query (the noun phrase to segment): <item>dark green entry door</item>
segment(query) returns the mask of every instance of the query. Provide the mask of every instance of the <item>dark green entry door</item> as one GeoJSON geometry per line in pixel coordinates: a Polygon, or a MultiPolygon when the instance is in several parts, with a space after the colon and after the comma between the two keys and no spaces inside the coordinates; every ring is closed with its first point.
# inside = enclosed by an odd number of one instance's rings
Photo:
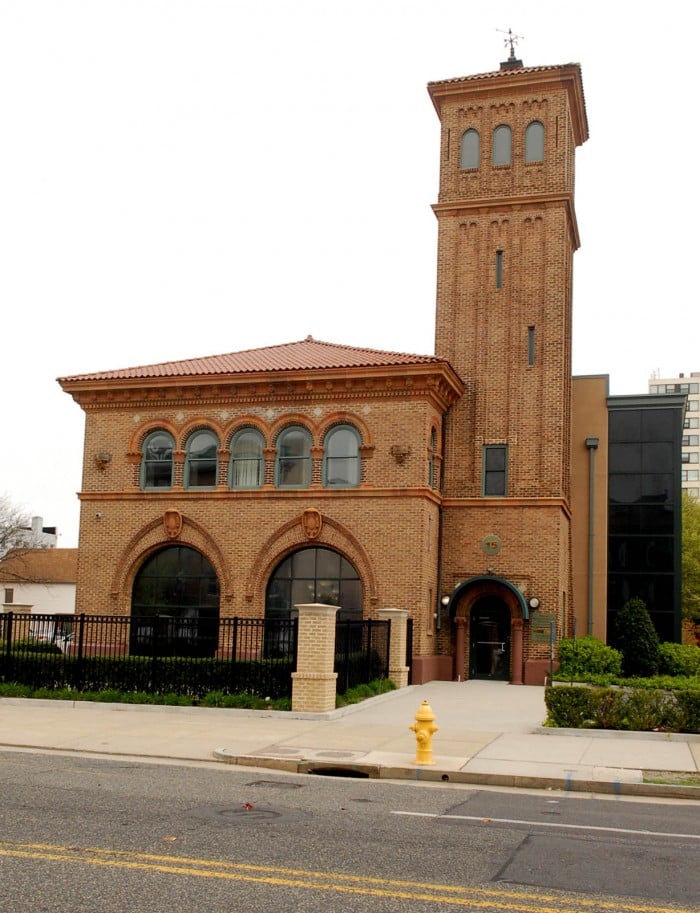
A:
{"type": "Polygon", "coordinates": [[[510,611],[499,599],[486,598],[479,601],[472,607],[470,617],[470,678],[510,681],[510,611]]]}

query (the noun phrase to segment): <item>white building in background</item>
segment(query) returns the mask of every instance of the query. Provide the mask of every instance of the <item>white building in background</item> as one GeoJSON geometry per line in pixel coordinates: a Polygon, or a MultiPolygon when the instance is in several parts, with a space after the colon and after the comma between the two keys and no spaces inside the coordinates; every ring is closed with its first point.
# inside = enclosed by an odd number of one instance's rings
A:
{"type": "Polygon", "coordinates": [[[34,548],[30,549],[16,549],[0,560],[0,612],[5,613],[11,612],[19,614],[53,614],[74,613],[75,607],[78,549],[34,548]]]}
{"type": "Polygon", "coordinates": [[[700,500],[700,370],[686,375],[682,373],[673,378],[661,378],[655,375],[649,379],[649,394],[687,394],[687,404],[682,442],[682,488],[692,497],[700,500]]]}
{"type": "Polygon", "coordinates": [[[55,548],[57,545],[58,537],[56,527],[47,527],[43,525],[43,518],[39,516],[35,516],[31,518],[31,525],[25,528],[26,536],[26,547],[31,548],[55,548]]]}

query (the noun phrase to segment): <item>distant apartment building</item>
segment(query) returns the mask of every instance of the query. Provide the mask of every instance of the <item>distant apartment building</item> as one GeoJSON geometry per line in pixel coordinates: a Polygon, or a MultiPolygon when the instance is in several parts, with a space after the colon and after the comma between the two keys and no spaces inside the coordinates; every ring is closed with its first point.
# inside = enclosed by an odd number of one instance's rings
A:
{"type": "Polygon", "coordinates": [[[682,440],[682,460],[681,479],[682,489],[696,499],[700,499],[700,370],[687,375],[680,373],[677,377],[661,378],[653,375],[649,381],[649,394],[686,394],[687,401],[682,440]]]}

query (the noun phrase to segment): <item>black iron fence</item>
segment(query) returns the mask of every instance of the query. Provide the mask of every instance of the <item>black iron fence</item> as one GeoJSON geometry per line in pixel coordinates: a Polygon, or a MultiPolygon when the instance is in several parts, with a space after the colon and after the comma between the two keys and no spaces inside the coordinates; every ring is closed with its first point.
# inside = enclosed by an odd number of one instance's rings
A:
{"type": "Polygon", "coordinates": [[[343,693],[353,686],[389,676],[390,621],[368,621],[341,620],[336,623],[335,670],[338,674],[336,689],[338,693],[343,693]]]}
{"type": "MultiPolygon", "coordinates": [[[[252,619],[248,618],[205,619],[170,616],[38,615],[9,613],[0,615],[0,681],[56,690],[66,688],[82,691],[113,691],[187,695],[198,698],[210,692],[245,693],[272,698],[291,697],[292,683],[291,674],[297,667],[297,618],[252,619]]],[[[335,666],[338,692],[389,674],[389,621],[362,621],[338,621],[336,628],[335,666]]]]}
{"type": "Polygon", "coordinates": [[[200,619],[168,616],[30,615],[8,613],[0,616],[0,681],[12,681],[38,688],[68,688],[84,691],[140,691],[157,694],[170,693],[200,697],[209,692],[247,693],[270,698],[291,696],[291,673],[296,669],[297,619],[254,619],[244,618],[200,619]]]}

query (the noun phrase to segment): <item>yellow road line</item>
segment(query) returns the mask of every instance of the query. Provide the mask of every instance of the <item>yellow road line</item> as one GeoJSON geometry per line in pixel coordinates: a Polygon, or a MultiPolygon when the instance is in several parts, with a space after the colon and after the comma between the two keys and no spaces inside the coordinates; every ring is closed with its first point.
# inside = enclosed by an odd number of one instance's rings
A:
{"type": "Polygon", "coordinates": [[[685,913],[684,908],[622,902],[610,902],[600,899],[577,898],[573,907],[571,899],[549,894],[520,892],[371,877],[341,873],[265,866],[225,861],[131,852],[90,847],[86,848],[41,844],[15,844],[0,840],[0,856],[66,862],[77,864],[155,872],[194,877],[220,879],[310,890],[318,890],[415,901],[419,900],[446,905],[476,908],[487,905],[493,909],[523,913],[592,913],[605,910],[630,913],[685,913]]]}

